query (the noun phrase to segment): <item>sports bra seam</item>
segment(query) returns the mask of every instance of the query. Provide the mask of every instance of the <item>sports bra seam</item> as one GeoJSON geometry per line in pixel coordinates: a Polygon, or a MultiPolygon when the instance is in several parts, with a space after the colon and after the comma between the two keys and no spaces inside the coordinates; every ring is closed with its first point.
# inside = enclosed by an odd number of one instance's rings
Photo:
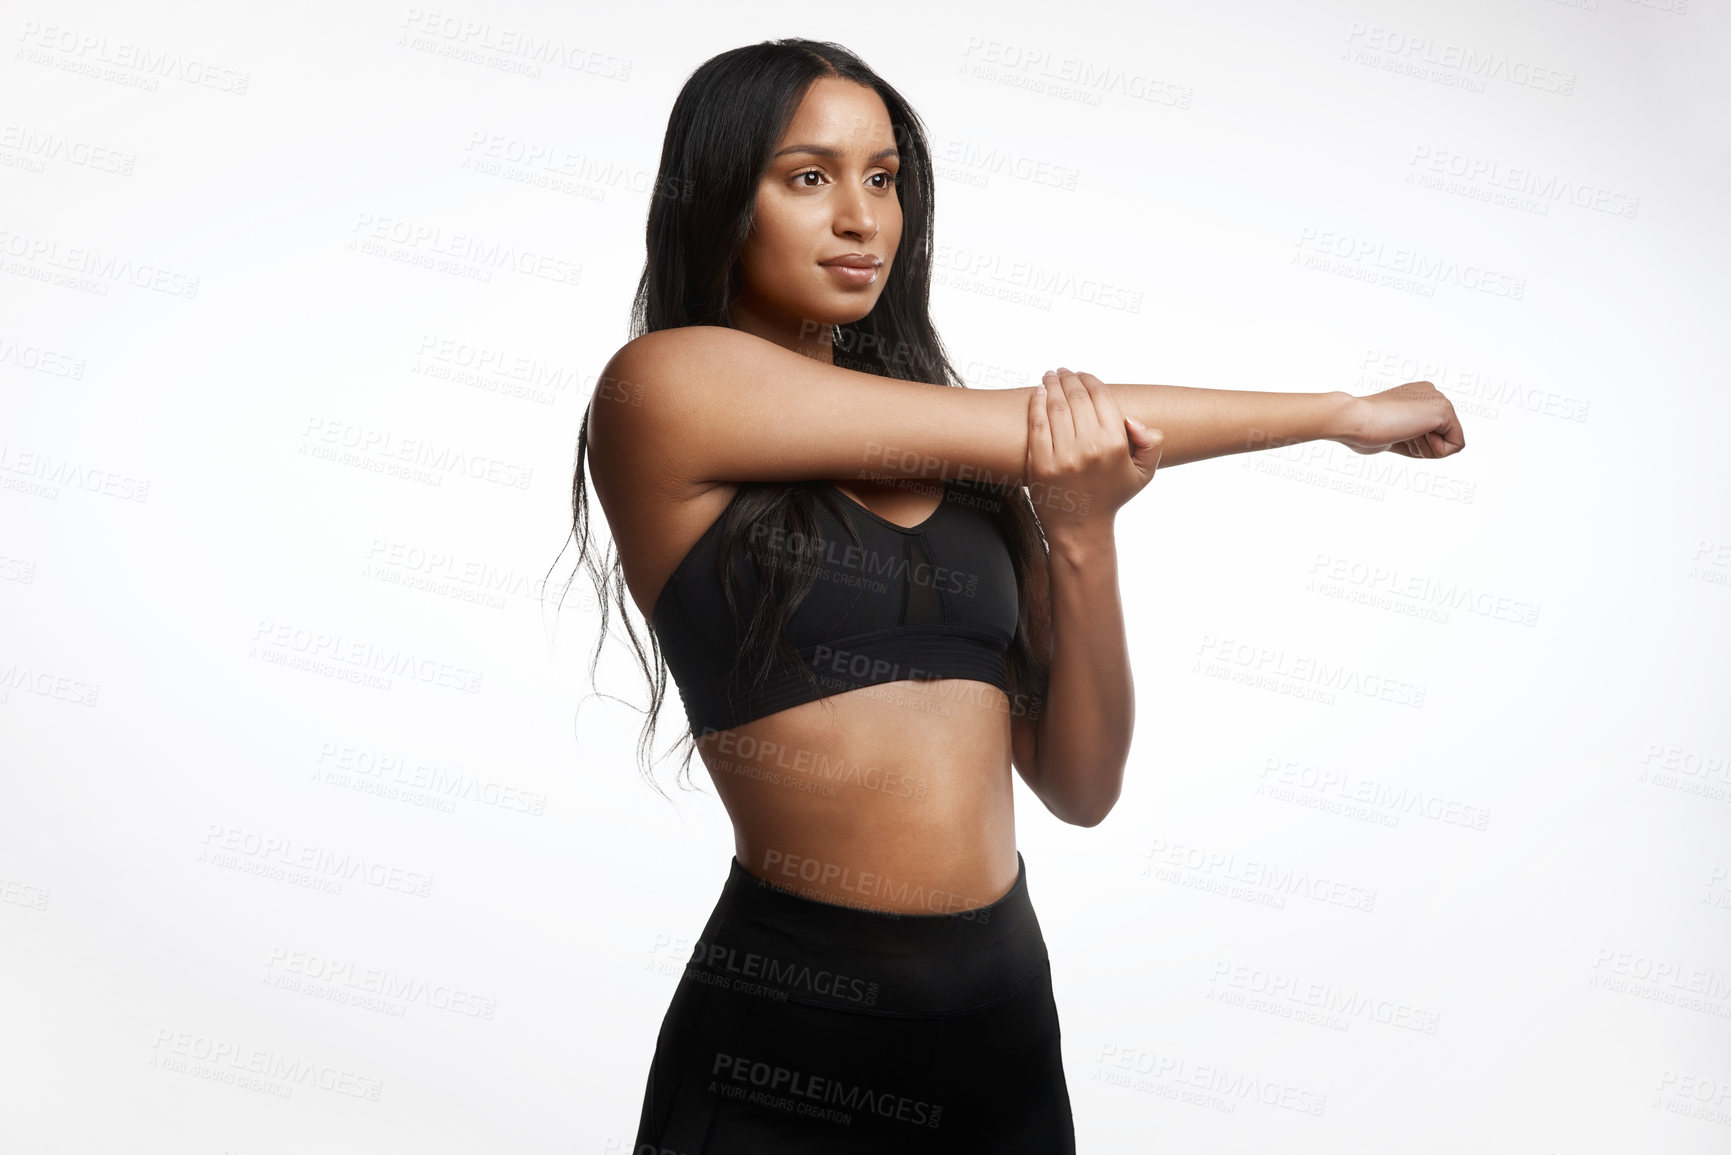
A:
{"type": "MultiPolygon", "coordinates": [[[[796,649],[800,656],[809,667],[809,660],[820,648],[842,649],[867,645],[874,641],[895,639],[906,634],[916,632],[936,638],[948,638],[971,643],[978,643],[982,649],[999,654],[1007,654],[1011,644],[1001,641],[1001,634],[960,625],[933,624],[903,626],[819,642],[796,649]]],[[[727,675],[724,671],[717,680],[711,679],[693,688],[725,689],[727,675]]],[[[794,668],[781,662],[772,662],[772,674],[785,673],[794,668]]]]}
{"type": "Polygon", "coordinates": [[[830,639],[797,648],[802,656],[821,647],[840,648],[843,643],[853,644],[892,639],[909,634],[948,637],[962,636],[983,641],[997,647],[1001,635],[994,631],[976,628],[965,624],[948,621],[941,623],[915,623],[898,625],[830,639]]]}
{"type": "MultiPolygon", "coordinates": [[[[955,614],[948,591],[941,589],[934,580],[933,591],[943,620],[942,624],[946,627],[952,626],[955,620],[955,614]]],[[[932,568],[934,574],[938,569],[943,568],[943,551],[941,547],[934,550],[932,542],[928,538],[920,543],[926,563],[932,568]]],[[[911,596],[911,588],[904,599],[904,605],[911,596]]]]}
{"type": "MultiPolygon", "coordinates": [[[[810,697],[802,681],[787,681],[795,668],[779,662],[773,668],[772,677],[783,681],[774,682],[750,695],[750,700],[737,712],[729,695],[730,684],[726,673],[703,679],[680,691],[687,707],[689,728],[704,727],[725,731],[795,706],[849,692],[904,679],[867,678],[843,689],[831,689],[810,697]],[[739,713],[749,713],[752,705],[770,705],[769,711],[744,719],[735,716],[739,713]],[[701,720],[690,717],[693,708],[710,716],[701,720]],[[786,705],[777,704],[784,698],[790,699],[786,705]]],[[[970,657],[989,656],[997,678],[987,677],[983,668],[958,671],[943,660],[931,661],[923,669],[929,677],[945,678],[953,677],[992,686],[1009,693],[1011,683],[1003,662],[1009,647],[999,642],[997,636],[960,628],[949,628],[950,637],[978,648],[970,657]]],[[[810,664],[802,650],[801,658],[809,670],[810,664]]],[[[955,656],[953,652],[942,655],[946,659],[955,656]]]]}

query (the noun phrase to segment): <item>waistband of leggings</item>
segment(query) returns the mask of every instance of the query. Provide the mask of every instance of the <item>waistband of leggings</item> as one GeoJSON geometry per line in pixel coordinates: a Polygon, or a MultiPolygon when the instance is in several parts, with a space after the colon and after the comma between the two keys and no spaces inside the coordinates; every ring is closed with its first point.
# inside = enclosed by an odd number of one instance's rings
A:
{"type": "Polygon", "coordinates": [[[887,912],[806,897],[754,877],[733,857],[724,889],[685,970],[690,979],[772,999],[878,1014],[945,1014],[980,1008],[1008,996],[1048,961],[1047,949],[1028,892],[1025,863],[1019,850],[1017,879],[1001,898],[979,907],[931,914],[887,912]]]}

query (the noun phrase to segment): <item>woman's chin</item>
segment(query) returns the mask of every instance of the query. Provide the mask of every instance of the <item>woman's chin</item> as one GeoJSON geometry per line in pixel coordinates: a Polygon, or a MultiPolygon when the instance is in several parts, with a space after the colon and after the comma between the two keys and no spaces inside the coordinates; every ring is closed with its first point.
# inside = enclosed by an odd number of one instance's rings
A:
{"type": "Polygon", "coordinates": [[[851,298],[837,307],[826,310],[828,319],[823,323],[838,325],[853,324],[870,315],[879,297],[875,294],[868,300],[862,297],[851,298]]]}

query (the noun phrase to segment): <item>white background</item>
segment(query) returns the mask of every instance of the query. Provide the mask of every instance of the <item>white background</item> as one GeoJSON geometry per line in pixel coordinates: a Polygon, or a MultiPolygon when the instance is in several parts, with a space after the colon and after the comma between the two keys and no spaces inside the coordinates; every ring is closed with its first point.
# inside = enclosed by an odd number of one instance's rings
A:
{"type": "MultiPolygon", "coordinates": [[[[0,990],[0,1149],[26,1153],[611,1152],[630,1144],[656,1033],[684,956],[725,880],[732,835],[712,792],[658,798],[636,775],[635,747],[648,688],[617,627],[580,714],[599,619],[586,573],[557,613],[538,590],[567,530],[576,430],[596,373],[623,340],[663,129],[684,78],[715,52],[780,35],[835,39],[859,53],[920,111],[940,164],[934,316],[964,377],[982,387],[1030,384],[1056,363],[1121,382],[1360,394],[1428,378],[1457,404],[1469,447],[1443,462],[1360,456],[1328,441],[1164,469],[1117,523],[1139,725],[1122,801],[1097,829],[1063,826],[1018,784],[1019,843],[1051,953],[1081,1151],[1724,1152],[1731,1144],[1731,724],[1726,719],[1731,513],[1724,467],[1728,18],[1702,0],[1206,5],[701,5],[633,11],[473,0],[448,8],[322,2],[296,5],[6,3],[0,30],[0,990]]],[[[655,749],[676,741],[685,718],[671,683],[655,749]]]]}

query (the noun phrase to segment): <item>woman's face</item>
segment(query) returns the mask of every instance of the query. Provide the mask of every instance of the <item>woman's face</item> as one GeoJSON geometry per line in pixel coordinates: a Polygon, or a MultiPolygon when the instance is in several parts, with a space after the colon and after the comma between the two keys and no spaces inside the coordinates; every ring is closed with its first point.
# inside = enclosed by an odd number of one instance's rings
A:
{"type": "Polygon", "coordinates": [[[856,321],[870,313],[883,289],[901,237],[902,211],[895,184],[899,163],[887,108],[872,88],[826,76],[812,83],[776,148],[757,192],[753,225],[741,255],[742,287],[735,302],[736,320],[748,329],[828,346],[831,325],[856,321]],[[880,262],[875,269],[848,269],[834,260],[860,254],[880,262]]]}

